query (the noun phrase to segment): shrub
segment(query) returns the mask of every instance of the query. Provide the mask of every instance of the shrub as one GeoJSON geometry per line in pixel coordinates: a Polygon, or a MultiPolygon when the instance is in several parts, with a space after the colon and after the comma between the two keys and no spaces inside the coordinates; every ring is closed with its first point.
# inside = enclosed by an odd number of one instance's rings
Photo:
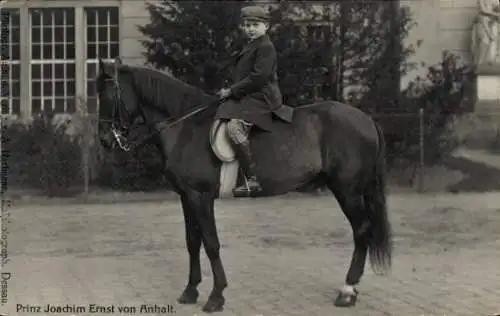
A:
{"type": "Polygon", "coordinates": [[[5,126],[3,132],[4,149],[7,156],[8,170],[8,182],[10,186],[22,186],[39,189],[49,196],[65,196],[72,193],[78,184],[82,184],[81,153],[77,137],[73,137],[67,133],[68,121],[62,122],[56,125],[53,124],[54,114],[47,112],[36,117],[30,122],[13,121],[5,126]]]}
{"type": "Polygon", "coordinates": [[[423,109],[423,133],[426,164],[434,164],[441,160],[459,145],[459,140],[450,127],[454,118],[464,113],[467,109],[466,98],[471,86],[472,72],[468,66],[459,65],[457,57],[445,51],[441,62],[428,68],[428,72],[425,78],[418,77],[401,93],[398,106],[391,109],[391,113],[379,113],[375,115],[382,126],[386,137],[389,162],[393,163],[396,158],[414,161],[418,161],[420,154],[419,144],[421,128],[420,124],[419,111],[423,109]]]}
{"type": "Polygon", "coordinates": [[[97,184],[102,187],[106,187],[119,190],[130,191],[150,191],[167,187],[164,175],[164,166],[160,156],[156,147],[148,144],[139,147],[127,153],[119,151],[103,153],[97,184]]]}
{"type": "MultiPolygon", "coordinates": [[[[96,184],[102,187],[106,187],[119,190],[130,191],[149,191],[168,187],[167,183],[164,176],[164,165],[163,158],[159,149],[154,143],[149,142],[150,138],[148,141],[135,147],[130,152],[124,152],[118,149],[110,151],[101,151],[99,159],[100,164],[96,184]]],[[[143,129],[143,125],[134,125],[137,129],[133,127],[131,131],[131,139],[136,142],[136,137],[142,137],[134,134],[143,129]]]]}

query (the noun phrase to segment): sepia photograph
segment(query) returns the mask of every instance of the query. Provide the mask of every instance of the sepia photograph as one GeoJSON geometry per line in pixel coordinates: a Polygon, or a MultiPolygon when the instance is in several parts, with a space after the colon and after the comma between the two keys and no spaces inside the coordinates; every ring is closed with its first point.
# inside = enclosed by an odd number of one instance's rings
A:
{"type": "Polygon", "coordinates": [[[185,1],[173,0],[0,0],[0,195],[0,315],[102,315],[341,316],[461,316],[500,315],[500,0],[185,1]]]}

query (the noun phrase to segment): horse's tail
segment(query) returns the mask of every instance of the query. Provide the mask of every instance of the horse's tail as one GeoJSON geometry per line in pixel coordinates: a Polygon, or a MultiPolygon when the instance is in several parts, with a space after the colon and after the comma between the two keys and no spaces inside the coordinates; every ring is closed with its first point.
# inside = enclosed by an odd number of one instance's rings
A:
{"type": "Polygon", "coordinates": [[[373,175],[365,191],[364,198],[366,209],[369,213],[370,223],[370,229],[368,233],[369,257],[371,266],[374,272],[380,274],[385,270],[389,270],[391,266],[392,254],[392,231],[387,212],[385,173],[385,141],[383,131],[379,125],[375,123],[378,136],[378,151],[375,163],[373,175]]]}

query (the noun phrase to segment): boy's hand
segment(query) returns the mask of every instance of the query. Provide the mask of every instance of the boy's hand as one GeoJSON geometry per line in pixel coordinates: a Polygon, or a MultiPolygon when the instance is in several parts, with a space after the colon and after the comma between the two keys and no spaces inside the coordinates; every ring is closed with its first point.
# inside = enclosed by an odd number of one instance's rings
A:
{"type": "Polygon", "coordinates": [[[223,88],[216,94],[222,99],[229,97],[231,93],[231,90],[227,88],[223,88]]]}

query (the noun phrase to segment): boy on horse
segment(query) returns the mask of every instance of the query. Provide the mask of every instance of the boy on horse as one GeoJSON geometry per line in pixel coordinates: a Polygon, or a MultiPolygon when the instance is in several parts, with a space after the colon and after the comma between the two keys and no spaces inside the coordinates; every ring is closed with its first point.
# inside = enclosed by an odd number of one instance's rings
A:
{"type": "Polygon", "coordinates": [[[227,124],[227,134],[234,146],[237,159],[241,162],[247,181],[246,185],[240,186],[234,190],[235,195],[248,195],[261,191],[262,189],[256,175],[256,166],[251,153],[249,143],[249,135],[251,127],[256,126],[266,131],[271,130],[273,112],[282,106],[282,97],[277,78],[277,55],[276,50],[267,33],[269,26],[269,14],[260,6],[248,6],[241,10],[242,23],[241,28],[243,32],[249,39],[249,43],[238,55],[232,78],[234,83],[228,88],[224,88],[219,91],[219,96],[226,101],[220,105],[215,119],[224,119],[229,120],[227,124]]]}

